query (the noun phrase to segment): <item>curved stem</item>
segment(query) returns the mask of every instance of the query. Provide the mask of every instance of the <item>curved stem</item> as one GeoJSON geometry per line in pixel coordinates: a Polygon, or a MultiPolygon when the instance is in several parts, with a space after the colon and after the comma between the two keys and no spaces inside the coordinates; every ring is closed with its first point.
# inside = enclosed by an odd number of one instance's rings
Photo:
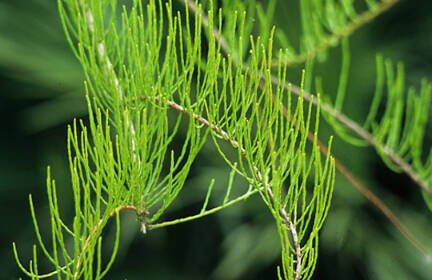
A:
{"type": "Polygon", "coordinates": [[[132,211],[137,213],[138,215],[141,211],[136,207],[132,205],[126,205],[124,206],[119,206],[112,210],[109,214],[106,220],[102,217],[98,222],[93,228],[90,233],[87,237],[85,241],[81,252],[79,256],[78,255],[77,263],[75,267],[75,272],[73,276],[76,280],[79,276],[79,270],[81,266],[81,262],[84,254],[85,254],[85,252],[89,246],[90,242],[97,234],[102,228],[104,224],[104,220],[106,221],[105,222],[113,216],[117,214],[122,211],[132,211]]]}
{"type": "Polygon", "coordinates": [[[182,223],[187,222],[204,217],[222,210],[237,203],[245,200],[259,191],[259,189],[255,189],[253,190],[248,192],[220,206],[207,210],[202,213],[191,216],[170,221],[163,222],[156,224],[151,224],[146,227],[151,230],[169,226],[171,226],[182,223]]]}

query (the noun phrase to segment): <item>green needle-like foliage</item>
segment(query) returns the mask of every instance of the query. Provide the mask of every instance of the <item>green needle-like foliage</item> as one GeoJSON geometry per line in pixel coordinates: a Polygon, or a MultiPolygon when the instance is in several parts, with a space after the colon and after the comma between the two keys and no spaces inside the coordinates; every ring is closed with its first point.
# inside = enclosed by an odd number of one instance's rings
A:
{"type": "MultiPolygon", "coordinates": [[[[307,132],[310,128],[312,109],[311,102],[305,118],[303,114],[303,102],[300,98],[291,117],[285,115],[291,111],[291,93],[285,91],[283,82],[285,78],[283,69],[279,69],[279,83],[274,87],[269,76],[263,83],[260,73],[270,73],[271,63],[271,51],[267,52],[259,42],[252,42],[252,63],[246,75],[238,68],[233,80],[227,77],[222,86],[221,93],[211,98],[208,111],[210,123],[217,123],[213,135],[219,150],[232,168],[237,169],[236,161],[238,164],[238,172],[259,190],[264,201],[269,208],[278,227],[282,251],[282,271],[279,275],[280,279],[309,279],[313,273],[317,256],[318,233],[323,224],[329,208],[334,180],[334,164],[328,155],[323,167],[321,162],[320,153],[316,145],[312,145],[311,150],[307,151],[307,132]],[[219,137],[229,141],[233,147],[237,149],[237,157],[232,160],[219,144],[219,137]],[[243,85],[236,86],[239,80],[243,85]],[[224,90],[227,86],[231,90],[224,90]],[[267,58],[266,53],[270,54],[267,58]]],[[[232,63],[228,60],[224,73],[230,73],[232,63]]],[[[317,114],[315,129],[317,129],[319,119],[317,114]]]]}
{"type": "MultiPolygon", "coordinates": [[[[282,251],[282,268],[278,277],[288,279],[309,279],[313,273],[317,256],[318,234],[328,213],[334,182],[334,162],[328,154],[323,165],[315,140],[310,146],[306,144],[312,118],[312,102],[304,116],[302,99],[293,104],[290,91],[285,89],[286,67],[278,66],[278,82],[274,86],[269,75],[272,67],[272,32],[267,35],[269,43],[250,37],[250,61],[244,74],[244,68],[235,66],[239,58],[243,58],[243,47],[237,47],[235,62],[230,52],[223,58],[220,42],[214,35],[216,11],[211,3],[205,19],[198,4],[192,18],[187,8],[185,14],[174,14],[171,2],[150,0],[146,6],[137,0],[120,7],[117,1],[92,1],[58,0],[59,8],[67,39],[84,70],[88,96],[89,122],[76,121],[68,128],[68,150],[75,214],[72,223],[61,218],[56,186],[48,170],[47,187],[51,220],[51,239],[48,243],[40,232],[32,199],[30,198],[31,211],[40,247],[44,256],[53,265],[53,271],[45,274],[39,271],[38,254],[35,246],[33,259],[27,269],[20,261],[14,245],[15,256],[21,269],[33,280],[55,276],[59,279],[100,279],[106,276],[114,261],[119,245],[121,211],[136,212],[143,234],[149,229],[164,226],[156,223],[180,192],[187,178],[190,169],[209,132],[222,155],[237,173],[247,179],[252,188],[238,198],[230,198],[234,172],[231,177],[223,203],[214,209],[206,209],[214,186],[211,182],[199,215],[172,222],[173,224],[201,217],[222,209],[258,192],[274,217],[280,238],[282,251]],[[103,231],[111,219],[116,220],[116,234],[110,257],[102,255],[103,231]],[[182,145],[174,149],[171,145],[181,126],[187,129],[182,145]],[[233,161],[217,139],[227,142],[237,151],[238,157],[233,161]],[[203,51],[201,39],[204,32],[208,37],[208,49],[203,51]],[[177,115],[174,119],[170,111],[177,115]]],[[[244,46],[245,16],[235,20],[240,29],[236,46],[244,46]]],[[[219,11],[217,30],[221,30],[222,11],[219,11]]],[[[314,131],[318,130],[319,110],[317,111],[314,131]]]]}

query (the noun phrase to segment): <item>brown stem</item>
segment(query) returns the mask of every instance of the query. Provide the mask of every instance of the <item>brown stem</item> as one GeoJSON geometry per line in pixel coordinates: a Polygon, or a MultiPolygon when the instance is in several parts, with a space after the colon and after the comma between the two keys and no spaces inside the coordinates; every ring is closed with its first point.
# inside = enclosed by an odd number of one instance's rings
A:
{"type": "MultiPolygon", "coordinates": [[[[301,279],[302,258],[301,255],[301,248],[299,243],[298,236],[296,229],[294,225],[291,221],[288,221],[289,226],[291,234],[292,234],[294,246],[295,246],[296,262],[296,267],[295,271],[294,280],[297,280],[301,279]]],[[[285,209],[282,210],[285,212],[285,209]]]]}

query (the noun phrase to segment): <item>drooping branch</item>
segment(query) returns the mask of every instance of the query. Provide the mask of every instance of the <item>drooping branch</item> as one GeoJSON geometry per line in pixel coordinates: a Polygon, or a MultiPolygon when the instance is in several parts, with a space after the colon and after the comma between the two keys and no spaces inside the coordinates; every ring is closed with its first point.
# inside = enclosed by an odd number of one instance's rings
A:
{"type": "MultiPolygon", "coordinates": [[[[168,100],[166,103],[169,107],[187,116],[192,118],[198,122],[211,130],[220,137],[229,142],[234,149],[238,149],[246,160],[248,159],[246,151],[239,143],[238,140],[229,135],[226,131],[217,126],[214,125],[204,117],[191,112],[176,102],[168,100]]],[[[288,215],[284,207],[278,210],[292,237],[293,241],[293,245],[295,252],[296,263],[295,276],[294,280],[299,280],[300,278],[302,266],[301,245],[298,238],[298,234],[294,224],[288,216],[288,215]]],[[[253,168],[259,184],[264,185],[264,189],[273,204],[275,200],[274,195],[270,185],[264,181],[262,174],[255,165],[253,168]]],[[[169,222],[153,225],[148,225],[148,229],[154,229],[175,224],[181,222],[189,221],[204,216],[202,215],[196,215],[190,217],[169,222]]],[[[231,202],[233,204],[246,199],[249,195],[246,194],[231,202]]],[[[225,208],[219,207],[221,208],[214,208],[209,214],[216,212],[225,208]]],[[[141,96],[142,101],[148,100],[146,96],[141,96]]],[[[153,100],[156,102],[161,102],[157,97],[153,100]]],[[[137,101],[134,98],[133,101],[137,101]]]]}
{"type": "MultiPolygon", "coordinates": [[[[412,245],[424,255],[428,256],[429,252],[424,246],[404,224],[399,219],[389,207],[377,196],[362,184],[349,170],[341,161],[333,157],[335,162],[335,169],[342,175],[369,201],[378,209],[412,245]]],[[[222,138],[231,144],[233,148],[240,149],[241,153],[246,156],[244,148],[239,145],[238,141],[230,136],[227,132],[212,124],[208,120],[201,116],[190,112],[182,106],[172,101],[166,101],[169,107],[181,113],[194,119],[212,130],[222,138]]],[[[298,235],[294,225],[288,217],[286,211],[283,207],[280,212],[291,233],[296,256],[296,271],[295,275],[300,279],[300,275],[302,262],[301,251],[301,247],[298,240],[298,235]]],[[[154,229],[189,221],[217,212],[226,207],[217,207],[210,210],[204,215],[197,215],[186,218],[153,225],[148,225],[148,229],[154,229]]],[[[311,143],[315,143],[319,147],[320,151],[324,156],[328,156],[328,149],[321,141],[313,136],[315,135],[308,130],[307,137],[311,143]]],[[[270,186],[266,182],[265,189],[270,198],[274,201],[274,197],[270,186]]],[[[231,202],[229,205],[232,205],[245,199],[250,196],[246,194],[231,202]]],[[[257,177],[262,184],[263,178],[257,167],[254,167],[257,177]]],[[[285,117],[289,117],[288,112],[283,107],[285,117]]],[[[141,98],[145,100],[146,96],[141,98]]]]}
{"type": "MultiPolygon", "coordinates": [[[[404,237],[424,255],[429,255],[428,250],[423,246],[409,229],[405,226],[388,206],[376,195],[357,179],[341,161],[335,158],[335,164],[336,170],[350,182],[362,196],[376,207],[404,237]]],[[[378,147],[396,163],[400,166],[403,171],[415,182],[423,189],[428,189],[427,184],[420,179],[417,173],[401,158],[392,150],[387,147],[382,147],[369,132],[364,129],[354,121],[328,104],[320,102],[320,109],[329,114],[346,126],[360,137],[376,148],[378,147]]],[[[314,106],[318,105],[317,99],[310,93],[304,90],[300,95],[301,90],[299,86],[286,82],[285,89],[290,87],[292,92],[298,96],[302,96],[305,101],[312,102],[314,106]]],[[[225,38],[217,28],[213,28],[213,34],[217,43],[219,43],[224,54],[230,53],[230,48],[225,38]]],[[[398,1],[392,0],[382,1],[380,8],[380,13],[390,8],[398,1]]],[[[189,9],[197,14],[198,11],[193,0],[178,0],[181,4],[186,4],[189,9]]],[[[328,150],[326,146],[317,139],[316,139],[320,152],[324,155],[328,155],[328,150]]],[[[242,67],[243,71],[247,73],[248,68],[244,64],[240,64],[238,61],[234,61],[235,65],[242,67]]],[[[271,82],[276,85],[279,81],[274,75],[270,75],[271,82]]],[[[313,143],[314,137],[311,132],[307,132],[309,141],[313,143]]],[[[364,16],[364,21],[367,22],[374,18],[370,15],[364,16]]],[[[199,11],[202,18],[206,18],[205,12],[199,11]]],[[[208,21],[203,21],[203,26],[208,27],[208,21]]],[[[266,78],[262,73],[261,77],[264,82],[266,78]]],[[[289,116],[284,107],[286,117],[289,116]]],[[[353,32],[357,28],[353,28],[352,31],[353,32]]]]}
{"type": "MultiPolygon", "coordinates": [[[[352,186],[353,186],[386,217],[395,228],[420,252],[427,257],[430,253],[424,246],[404,224],[400,220],[390,208],[376,195],[371,191],[357,178],[349,171],[348,167],[343,164],[340,160],[334,157],[335,165],[336,170],[350,182],[352,186]]],[[[326,146],[318,139],[314,137],[313,133],[307,132],[308,133],[307,137],[311,142],[315,140],[317,145],[319,148],[321,153],[325,156],[328,154],[328,150],[326,146]]],[[[285,110],[284,115],[288,115],[285,110]]]]}

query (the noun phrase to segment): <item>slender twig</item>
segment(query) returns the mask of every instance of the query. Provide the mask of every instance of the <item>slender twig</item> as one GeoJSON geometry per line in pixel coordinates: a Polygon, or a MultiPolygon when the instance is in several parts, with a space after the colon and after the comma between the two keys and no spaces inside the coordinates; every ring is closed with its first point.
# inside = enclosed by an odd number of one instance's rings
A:
{"type": "Polygon", "coordinates": [[[226,208],[227,207],[231,206],[245,200],[251,196],[257,193],[261,189],[256,188],[251,191],[249,191],[246,193],[224,204],[205,211],[202,213],[191,216],[170,221],[158,223],[159,224],[151,224],[147,225],[147,228],[151,230],[169,226],[171,226],[201,218],[220,211],[226,208]]]}
{"type": "MultiPolygon", "coordinates": [[[[288,220],[289,228],[293,238],[293,242],[295,247],[296,261],[296,267],[295,271],[294,280],[298,280],[301,279],[302,260],[301,253],[301,247],[298,238],[298,234],[294,225],[290,220],[288,220]]],[[[285,209],[282,210],[285,212],[285,209]]]]}
{"type": "MultiPolygon", "coordinates": [[[[424,247],[414,236],[406,226],[401,222],[390,208],[377,196],[372,192],[356,178],[340,160],[335,158],[335,166],[339,173],[343,176],[369,201],[400,231],[402,235],[420,251],[425,255],[429,255],[428,251],[424,249],[424,247]]],[[[371,134],[345,115],[339,112],[326,103],[320,102],[320,109],[328,113],[345,125],[363,139],[376,148],[379,143],[375,140],[371,134]]],[[[420,185],[422,189],[425,189],[425,184],[421,182],[416,174],[409,165],[388,148],[385,147],[380,150],[392,159],[395,163],[399,165],[412,180],[420,185]]],[[[214,37],[220,45],[222,50],[226,55],[230,51],[229,47],[225,44],[226,40],[223,35],[219,36],[219,30],[215,28],[212,33],[218,35],[214,37]]],[[[318,106],[317,98],[313,98],[313,95],[308,92],[303,90],[302,95],[303,99],[309,102],[313,102],[314,106],[318,106]]],[[[177,0],[186,5],[194,12],[198,12],[192,0],[177,0]]],[[[287,83],[286,82],[285,87],[291,86],[291,92],[299,96],[301,91],[300,87],[287,83]]],[[[328,154],[328,148],[317,139],[317,143],[323,156],[328,154]]],[[[279,80],[271,74],[271,83],[278,84],[279,80]]],[[[308,137],[309,141],[314,142],[313,134],[309,132],[308,137]]],[[[203,21],[204,26],[208,27],[208,22],[203,21]]],[[[392,0],[386,0],[383,2],[397,2],[392,0]]],[[[205,17],[205,13],[201,11],[201,17],[205,17]]],[[[247,70],[246,66],[242,66],[243,70],[247,70]]],[[[264,74],[261,79],[265,80],[264,74]]]]}

